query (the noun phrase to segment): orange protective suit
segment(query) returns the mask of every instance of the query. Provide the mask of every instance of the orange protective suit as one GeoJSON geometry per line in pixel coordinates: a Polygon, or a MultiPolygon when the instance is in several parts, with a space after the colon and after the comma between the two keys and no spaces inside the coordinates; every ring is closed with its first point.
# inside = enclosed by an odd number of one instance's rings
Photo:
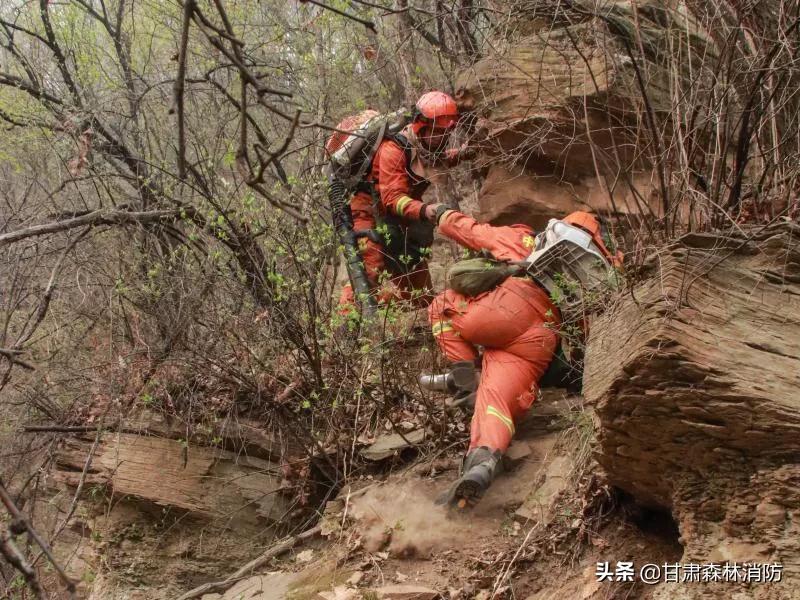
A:
{"type": "MultiPolygon", "coordinates": [[[[478,356],[477,346],[484,346],[482,370],[471,428],[470,450],[482,446],[503,452],[508,448],[515,430],[515,424],[530,407],[536,396],[536,385],[550,364],[557,346],[557,329],[560,324],[560,314],[545,290],[528,278],[510,277],[496,288],[474,297],[467,297],[452,290],[447,290],[435,298],[429,308],[429,317],[435,339],[443,352],[451,361],[472,360],[478,356]]],[[[494,226],[479,223],[467,216],[455,211],[446,211],[439,220],[439,229],[442,234],[473,250],[487,249],[496,259],[516,261],[526,258],[534,246],[534,234],[526,225],[494,226]]]]}
{"type": "MultiPolygon", "coordinates": [[[[397,141],[387,138],[381,142],[374,156],[370,173],[366,178],[367,183],[372,184],[379,200],[378,211],[383,215],[393,215],[405,222],[420,220],[424,204],[419,200],[430,182],[412,171],[406,152],[397,141]]],[[[426,261],[421,261],[408,273],[391,273],[389,286],[379,295],[379,301],[385,301],[390,298],[410,300],[417,289],[415,303],[425,306],[430,302],[432,285],[426,261]]],[[[377,285],[379,276],[385,269],[388,257],[382,245],[362,236],[359,240],[362,259],[368,279],[373,286],[377,285]]],[[[358,191],[350,201],[355,231],[373,229],[377,226],[371,195],[365,191],[358,191]]],[[[354,301],[353,290],[349,284],[344,286],[339,301],[341,307],[352,306],[354,301]]]]}

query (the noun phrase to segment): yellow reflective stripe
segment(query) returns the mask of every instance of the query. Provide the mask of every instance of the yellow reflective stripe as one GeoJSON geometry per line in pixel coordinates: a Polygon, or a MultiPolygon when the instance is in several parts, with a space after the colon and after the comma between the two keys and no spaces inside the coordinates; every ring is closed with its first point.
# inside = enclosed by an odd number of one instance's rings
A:
{"type": "Polygon", "coordinates": [[[434,336],[438,336],[445,332],[454,330],[450,321],[441,321],[436,323],[432,327],[432,332],[434,336]]]}
{"type": "Polygon", "coordinates": [[[399,216],[403,216],[404,211],[406,207],[413,199],[407,196],[403,196],[397,201],[395,210],[399,216]]]}
{"type": "Polygon", "coordinates": [[[514,423],[510,418],[503,414],[497,409],[491,405],[488,406],[486,414],[495,416],[503,422],[507,426],[513,436],[515,432],[514,423]]]}
{"type": "Polygon", "coordinates": [[[443,213],[442,214],[438,221],[438,223],[440,223],[448,217],[448,216],[456,211],[452,209],[448,209],[450,210],[447,210],[443,213]]]}

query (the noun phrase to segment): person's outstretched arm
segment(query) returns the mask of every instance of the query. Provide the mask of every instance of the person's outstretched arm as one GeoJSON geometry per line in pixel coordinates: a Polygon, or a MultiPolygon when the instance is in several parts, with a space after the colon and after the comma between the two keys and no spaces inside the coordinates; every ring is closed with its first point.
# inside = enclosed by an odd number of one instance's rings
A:
{"type": "Polygon", "coordinates": [[[527,257],[533,249],[535,244],[535,238],[532,229],[524,225],[502,226],[494,226],[484,223],[479,223],[475,219],[455,210],[438,205],[429,207],[438,217],[439,232],[461,245],[476,251],[487,250],[496,258],[502,260],[521,260],[527,257]]]}

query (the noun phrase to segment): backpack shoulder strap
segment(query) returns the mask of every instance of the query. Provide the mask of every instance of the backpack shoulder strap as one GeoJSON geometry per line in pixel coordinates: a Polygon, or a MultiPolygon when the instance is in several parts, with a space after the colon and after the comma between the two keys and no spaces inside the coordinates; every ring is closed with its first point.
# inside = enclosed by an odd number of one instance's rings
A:
{"type": "Polygon", "coordinates": [[[413,156],[413,149],[411,144],[407,137],[401,133],[397,132],[387,137],[399,145],[404,152],[406,160],[407,169],[410,169],[411,164],[413,156]]]}
{"type": "Polygon", "coordinates": [[[385,121],[381,126],[381,127],[371,147],[368,151],[365,159],[357,172],[355,179],[361,181],[371,168],[374,157],[381,143],[385,137],[388,125],[385,121]]]}
{"type": "Polygon", "coordinates": [[[406,169],[411,175],[411,163],[413,152],[411,145],[407,138],[399,133],[387,133],[388,128],[388,124],[384,124],[376,141],[373,147],[370,151],[368,158],[362,166],[362,170],[359,173],[359,181],[361,182],[358,187],[361,191],[365,191],[373,195],[373,200],[376,200],[374,187],[373,183],[367,180],[366,178],[372,167],[372,163],[382,141],[386,140],[390,140],[398,145],[403,150],[406,162],[406,169]]]}

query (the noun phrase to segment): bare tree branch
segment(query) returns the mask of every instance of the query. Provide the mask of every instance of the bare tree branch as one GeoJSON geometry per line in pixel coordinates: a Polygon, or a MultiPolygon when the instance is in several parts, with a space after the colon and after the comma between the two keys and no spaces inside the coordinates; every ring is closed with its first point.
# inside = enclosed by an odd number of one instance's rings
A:
{"type": "Polygon", "coordinates": [[[174,94],[175,110],[177,114],[178,134],[178,179],[184,180],[186,176],[186,139],[184,105],[184,86],[186,71],[187,51],[190,23],[196,4],[195,0],[184,0],[183,16],[178,59],[178,72],[173,86],[174,94]]]}
{"type": "Polygon", "coordinates": [[[452,59],[456,59],[456,55],[438,38],[427,30],[411,13],[407,0],[397,0],[398,9],[397,12],[400,13],[401,17],[408,27],[420,34],[427,42],[436,47],[445,55],[452,59]]]}
{"type": "Polygon", "coordinates": [[[59,105],[63,104],[63,101],[49,93],[42,90],[34,83],[8,73],[0,72],[0,85],[5,85],[11,87],[15,87],[38,99],[59,105]]]}
{"type": "Polygon", "coordinates": [[[0,235],[0,246],[28,238],[54,233],[85,226],[90,226],[137,223],[141,224],[175,219],[185,215],[191,216],[196,210],[190,207],[185,208],[137,212],[121,211],[111,211],[104,209],[99,209],[83,216],[30,227],[0,235]]]}
{"type": "Polygon", "coordinates": [[[5,529],[0,529],[0,552],[13,567],[22,574],[27,584],[31,589],[34,595],[38,599],[43,598],[43,592],[35,572],[26,560],[24,556],[14,543],[9,532],[5,529]]]}
{"type": "Polygon", "coordinates": [[[317,0],[298,0],[302,3],[310,3],[349,19],[359,23],[374,32],[376,32],[375,24],[373,22],[362,19],[356,16],[323,3],[317,0]]]}
{"type": "Polygon", "coordinates": [[[67,87],[71,93],[73,100],[78,107],[83,108],[83,100],[81,96],[80,91],[68,67],[66,58],[56,38],[49,16],[49,0],[39,0],[40,14],[44,28],[47,40],[47,44],[53,53],[56,59],[56,65],[67,87]]]}
{"type": "Polygon", "coordinates": [[[22,350],[14,349],[0,348],[0,356],[2,356],[9,360],[12,364],[16,364],[23,368],[27,370],[35,370],[34,366],[19,358],[18,359],[18,355],[22,353],[22,350]]]}
{"type": "Polygon", "coordinates": [[[76,589],[75,584],[66,574],[64,570],[53,556],[49,546],[32,526],[28,520],[17,507],[0,478],[0,500],[5,505],[6,509],[19,526],[24,528],[35,542],[39,546],[55,569],[69,592],[71,597],[73,597],[76,589]]]}

